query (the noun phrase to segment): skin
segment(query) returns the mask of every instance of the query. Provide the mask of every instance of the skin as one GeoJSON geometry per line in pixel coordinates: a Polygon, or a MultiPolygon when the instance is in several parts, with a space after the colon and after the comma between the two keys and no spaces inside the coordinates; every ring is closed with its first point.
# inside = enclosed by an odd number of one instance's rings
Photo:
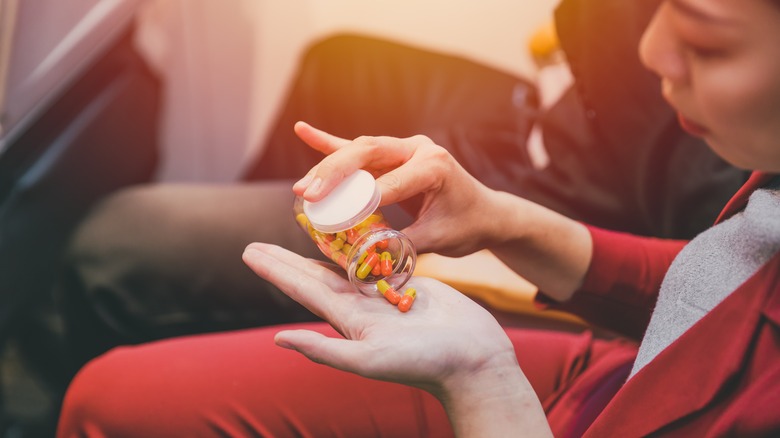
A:
{"type": "Polygon", "coordinates": [[[780,29],[779,25],[780,5],[777,1],[695,0],[680,0],[664,2],[647,29],[640,45],[640,55],[645,65],[661,78],[662,93],[669,103],[684,117],[702,126],[705,131],[701,136],[715,152],[734,165],[745,169],[780,172],[780,149],[777,145],[780,137],[780,82],[777,78],[780,73],[780,29]]]}
{"type": "MultiPolygon", "coordinates": [[[[414,278],[410,283],[419,293],[412,311],[402,315],[383,300],[361,295],[340,275],[326,267],[274,246],[254,243],[247,248],[243,259],[254,271],[329,322],[345,337],[333,340],[308,331],[280,331],[275,339],[278,345],[296,350],[315,361],[368,377],[408,384],[429,391],[442,402],[458,436],[515,436],[521,431],[529,436],[551,436],[542,408],[516,361],[514,351],[500,326],[486,311],[446,285],[430,279],[414,278]]],[[[345,176],[361,167],[376,176],[386,204],[400,202],[418,218],[405,231],[421,250],[456,256],[489,247],[511,267],[557,299],[566,300],[581,283],[591,261],[592,241],[584,226],[520,198],[490,190],[468,175],[446,151],[422,136],[408,138],[362,137],[352,140],[338,138],[299,122],[295,132],[310,146],[328,155],[293,187],[295,192],[314,202],[323,197],[345,176]]],[[[683,125],[703,137],[716,153],[735,165],[748,169],[780,172],[780,7],[765,0],[666,0],[654,16],[641,43],[639,53],[645,65],[660,77],[663,95],[680,114],[683,125]]]]}

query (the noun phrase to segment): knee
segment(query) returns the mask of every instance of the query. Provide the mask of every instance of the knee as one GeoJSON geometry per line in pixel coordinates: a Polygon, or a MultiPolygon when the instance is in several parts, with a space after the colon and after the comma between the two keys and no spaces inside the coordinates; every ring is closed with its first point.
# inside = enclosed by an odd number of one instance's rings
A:
{"type": "Polygon", "coordinates": [[[138,250],[147,247],[146,242],[155,239],[173,218],[176,211],[171,208],[167,198],[173,198],[175,195],[163,187],[155,185],[149,185],[124,189],[108,197],[98,204],[81,223],[75,233],[69,247],[68,258],[76,263],[84,260],[97,261],[111,260],[110,255],[116,256],[127,253],[128,249],[138,250]]]}
{"type": "Polygon", "coordinates": [[[129,412],[126,405],[119,410],[118,400],[126,400],[127,394],[122,393],[121,388],[113,384],[121,378],[121,372],[116,352],[112,351],[93,360],[83,367],[71,382],[67,390],[61,409],[58,427],[58,437],[111,436],[110,431],[114,429],[114,422],[121,418],[126,419],[129,412]]]}

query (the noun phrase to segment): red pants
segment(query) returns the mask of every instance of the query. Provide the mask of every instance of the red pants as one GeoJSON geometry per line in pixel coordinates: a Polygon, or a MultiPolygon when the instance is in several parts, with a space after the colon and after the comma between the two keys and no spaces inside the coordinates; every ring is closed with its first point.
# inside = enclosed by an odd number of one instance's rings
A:
{"type": "MultiPolygon", "coordinates": [[[[257,329],[174,339],[144,345],[117,348],[87,364],[72,382],[65,399],[58,432],[59,437],[185,436],[372,437],[384,436],[415,437],[453,436],[444,409],[430,394],[402,385],[371,380],[311,362],[300,354],[274,346],[273,337],[279,327],[257,329]]],[[[542,401],[556,436],[579,436],[625,381],[636,353],[635,345],[619,341],[594,340],[589,333],[575,334],[507,328],[522,368],[542,401]]],[[[297,325],[335,336],[339,336],[326,324],[312,323],[297,325]]]]}

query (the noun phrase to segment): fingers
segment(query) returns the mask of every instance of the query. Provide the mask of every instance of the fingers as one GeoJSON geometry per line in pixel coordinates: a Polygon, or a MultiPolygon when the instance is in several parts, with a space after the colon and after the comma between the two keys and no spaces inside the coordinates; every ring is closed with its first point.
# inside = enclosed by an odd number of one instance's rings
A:
{"type": "Polygon", "coordinates": [[[378,177],[376,180],[382,194],[382,205],[388,205],[397,203],[411,198],[418,194],[430,191],[438,187],[439,183],[438,176],[434,173],[430,171],[431,167],[430,163],[425,163],[420,157],[415,156],[399,167],[378,177]]]}
{"type": "MultiPolygon", "coordinates": [[[[350,143],[350,141],[330,134],[313,127],[305,122],[299,121],[294,126],[294,130],[297,136],[308,145],[314,149],[329,155],[350,143]]],[[[312,182],[315,177],[316,171],[316,167],[310,170],[301,180],[294,184],[293,191],[300,196],[312,182]]]]}
{"type": "Polygon", "coordinates": [[[313,127],[305,122],[299,121],[294,126],[294,130],[297,136],[308,145],[314,149],[328,155],[334,152],[340,148],[350,143],[350,140],[344,139],[325,132],[313,127]]]}
{"type": "Polygon", "coordinates": [[[366,349],[357,341],[335,338],[331,338],[316,332],[307,330],[285,330],[276,334],[275,341],[278,346],[298,351],[309,359],[317,363],[325,364],[338,369],[351,372],[360,373],[359,364],[366,363],[365,357],[367,353],[366,349]]]}
{"type": "Polygon", "coordinates": [[[335,316],[331,314],[333,300],[339,290],[351,290],[351,285],[347,280],[325,267],[277,246],[259,243],[253,243],[246,248],[242,257],[244,261],[257,275],[262,277],[274,284],[287,295],[307,308],[320,317],[327,320],[335,316]]]}
{"type": "Polygon", "coordinates": [[[332,152],[327,156],[304,177],[293,186],[293,191],[310,201],[315,202],[321,199],[345,178],[359,169],[364,169],[376,175],[382,175],[400,166],[411,159],[414,154],[416,146],[413,142],[406,140],[389,137],[360,137],[352,141],[344,141],[304,124],[305,128],[297,128],[296,132],[306,132],[307,137],[303,140],[315,148],[325,145],[332,152]]]}

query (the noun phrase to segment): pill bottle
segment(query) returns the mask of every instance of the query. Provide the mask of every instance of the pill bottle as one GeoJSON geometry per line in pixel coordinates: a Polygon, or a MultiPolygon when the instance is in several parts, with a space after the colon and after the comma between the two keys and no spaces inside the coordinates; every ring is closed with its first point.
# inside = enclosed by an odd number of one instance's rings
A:
{"type": "Polygon", "coordinates": [[[372,175],[365,170],[359,170],[346,178],[323,199],[316,202],[309,202],[299,196],[295,198],[294,211],[296,220],[300,226],[311,238],[323,254],[345,270],[349,280],[358,290],[369,295],[378,294],[377,282],[384,279],[393,289],[400,290],[412,275],[416,261],[416,252],[414,246],[407,236],[391,227],[378,207],[381,199],[381,193],[372,175]]]}

